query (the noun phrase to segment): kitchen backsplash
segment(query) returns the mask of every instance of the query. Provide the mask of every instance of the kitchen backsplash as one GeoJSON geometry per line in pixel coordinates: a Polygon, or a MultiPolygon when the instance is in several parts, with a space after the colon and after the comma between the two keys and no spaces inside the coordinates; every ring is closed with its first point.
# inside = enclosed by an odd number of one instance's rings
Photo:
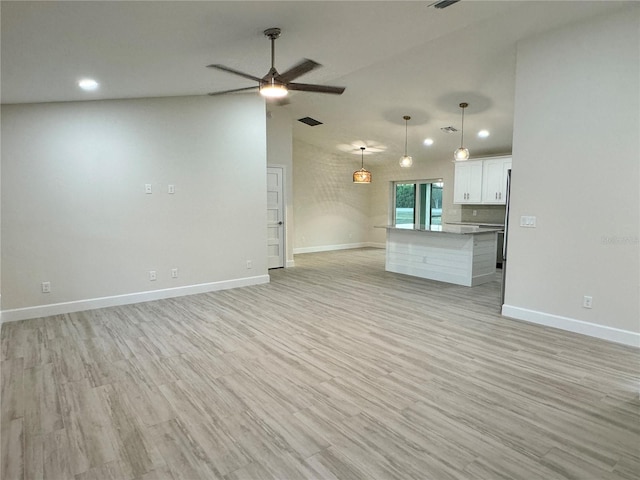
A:
{"type": "Polygon", "coordinates": [[[461,221],[466,222],[489,223],[497,223],[502,224],[504,223],[506,207],[502,205],[461,205],[461,221]],[[474,211],[477,214],[474,216],[474,211]]]}

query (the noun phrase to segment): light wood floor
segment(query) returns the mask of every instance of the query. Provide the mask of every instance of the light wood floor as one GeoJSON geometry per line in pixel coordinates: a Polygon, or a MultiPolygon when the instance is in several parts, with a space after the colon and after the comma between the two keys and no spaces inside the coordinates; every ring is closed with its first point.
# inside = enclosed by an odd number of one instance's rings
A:
{"type": "Polygon", "coordinates": [[[2,456],[2,479],[250,479],[255,480],[340,479],[488,479],[637,479],[640,472],[640,350],[502,318],[498,314],[499,282],[468,289],[384,272],[384,250],[365,249],[296,256],[294,269],[272,271],[271,284],[221,292],[6,324],[2,328],[2,456]]]}

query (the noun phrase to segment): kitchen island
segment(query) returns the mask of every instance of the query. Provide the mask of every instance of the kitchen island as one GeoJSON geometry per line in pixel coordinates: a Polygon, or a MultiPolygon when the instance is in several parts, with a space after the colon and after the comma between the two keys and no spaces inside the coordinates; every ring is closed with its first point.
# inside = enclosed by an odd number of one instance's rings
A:
{"type": "Polygon", "coordinates": [[[466,286],[474,286],[494,280],[496,268],[496,251],[497,233],[502,229],[460,225],[395,225],[383,227],[387,230],[385,267],[387,271],[466,286]]]}

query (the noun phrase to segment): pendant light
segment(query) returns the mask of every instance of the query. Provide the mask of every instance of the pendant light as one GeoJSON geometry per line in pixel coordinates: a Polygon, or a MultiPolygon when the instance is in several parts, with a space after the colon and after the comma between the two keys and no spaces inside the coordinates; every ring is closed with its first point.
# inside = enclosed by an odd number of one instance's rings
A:
{"type": "Polygon", "coordinates": [[[464,110],[469,104],[464,102],[459,104],[459,106],[462,110],[462,114],[461,137],[461,146],[454,151],[454,161],[465,161],[469,159],[469,150],[463,146],[464,132],[464,110]]]}
{"type": "Polygon", "coordinates": [[[360,147],[361,151],[361,169],[354,172],[353,175],[353,183],[362,184],[367,184],[371,183],[372,177],[371,173],[365,169],[363,164],[364,160],[364,153],[365,147],[360,147]]]}
{"type": "Polygon", "coordinates": [[[405,149],[404,156],[400,157],[399,163],[400,167],[404,168],[408,168],[412,166],[413,162],[412,157],[407,154],[407,142],[408,134],[407,127],[408,121],[412,118],[406,114],[403,118],[405,121],[405,149]]]}

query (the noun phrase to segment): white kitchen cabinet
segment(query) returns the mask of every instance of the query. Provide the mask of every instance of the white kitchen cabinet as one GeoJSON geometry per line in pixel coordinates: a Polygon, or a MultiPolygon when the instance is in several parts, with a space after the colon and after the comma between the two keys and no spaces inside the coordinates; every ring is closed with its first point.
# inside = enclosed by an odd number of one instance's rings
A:
{"type": "Polygon", "coordinates": [[[512,157],[495,157],[497,158],[483,159],[482,189],[482,204],[491,204],[504,205],[506,202],[506,193],[507,171],[511,168],[512,162],[512,157]]]}
{"type": "Polygon", "coordinates": [[[485,204],[504,205],[506,201],[506,191],[507,171],[511,168],[512,162],[511,156],[503,156],[456,163],[455,165],[454,198],[454,204],[485,204]]]}
{"type": "Polygon", "coordinates": [[[455,163],[455,169],[454,192],[454,203],[459,204],[476,204],[481,203],[482,195],[482,185],[483,165],[483,161],[467,161],[463,163],[455,163]]]}

